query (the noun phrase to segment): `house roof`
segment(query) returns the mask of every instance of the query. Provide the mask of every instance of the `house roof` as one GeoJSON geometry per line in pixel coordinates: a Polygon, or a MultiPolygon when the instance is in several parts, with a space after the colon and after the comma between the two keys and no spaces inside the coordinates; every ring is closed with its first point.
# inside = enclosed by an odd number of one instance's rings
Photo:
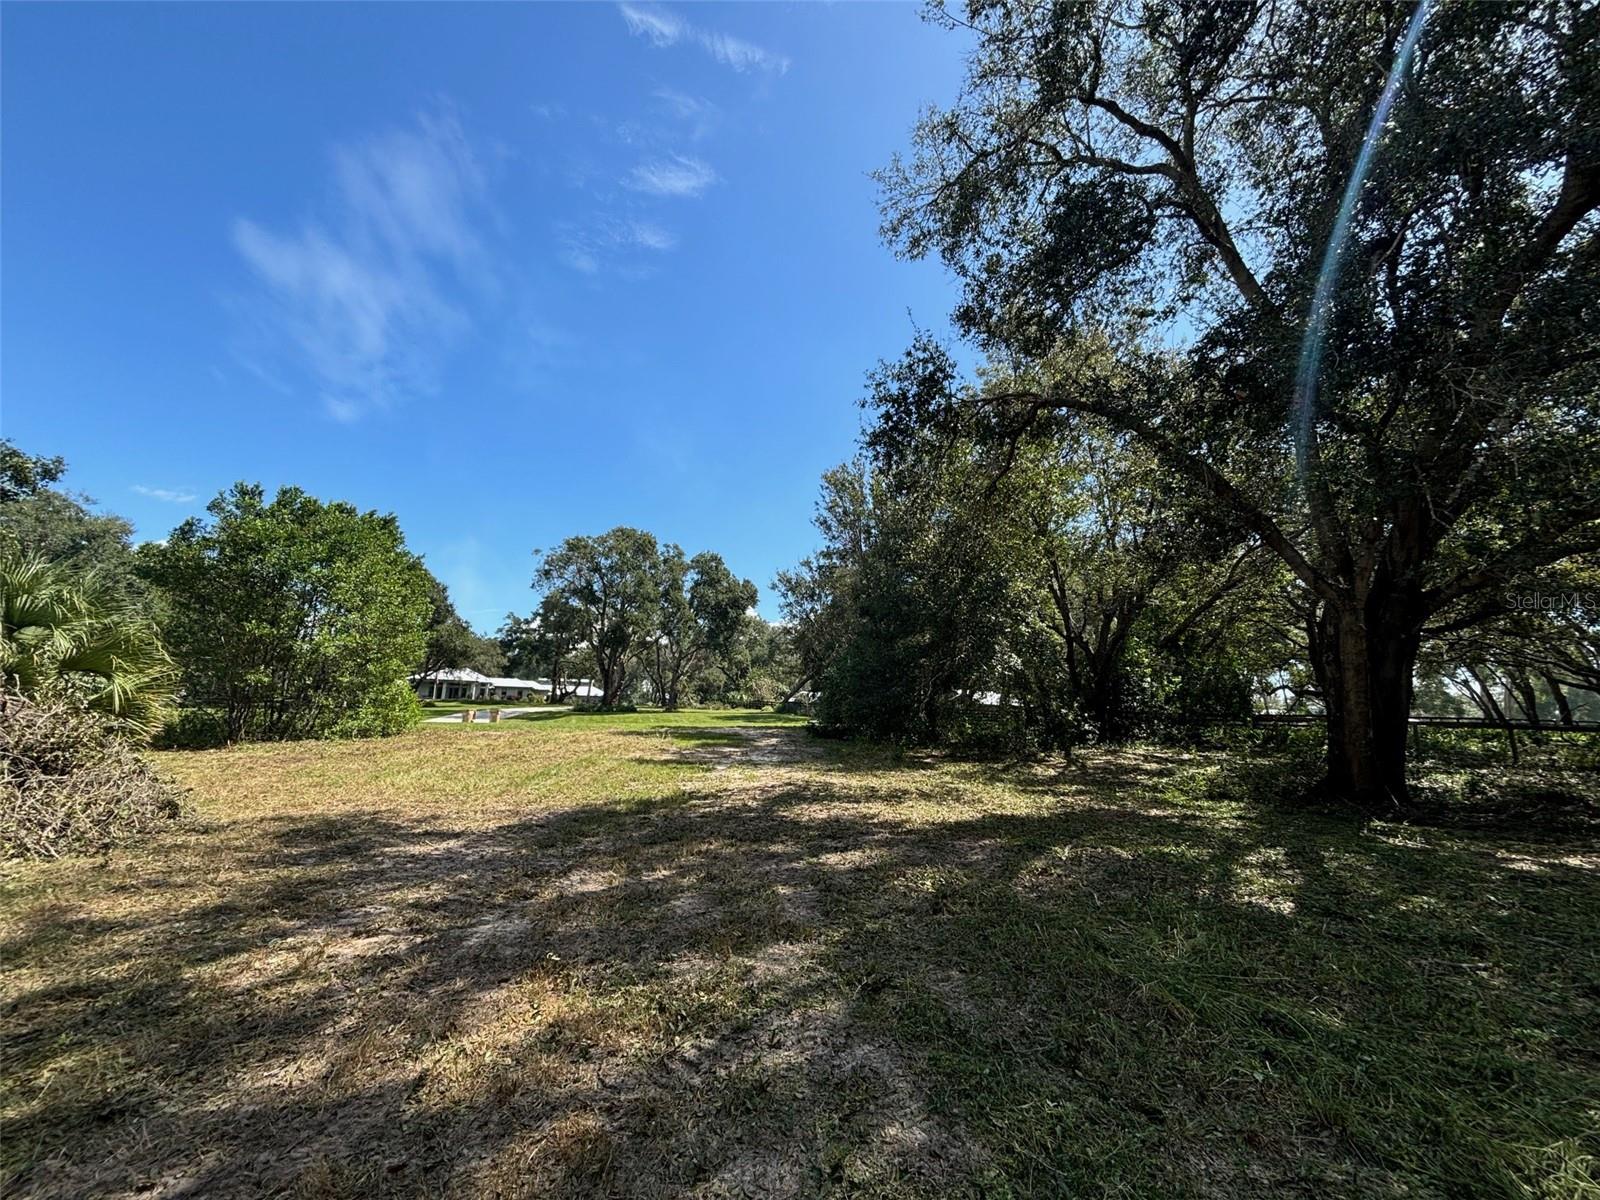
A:
{"type": "Polygon", "coordinates": [[[551,685],[546,681],[522,679],[506,677],[490,677],[485,680],[490,686],[505,688],[527,688],[542,691],[551,691],[551,685]]]}
{"type": "Polygon", "coordinates": [[[436,671],[415,674],[410,677],[415,681],[424,679],[451,682],[471,682],[486,683],[491,682],[489,677],[469,668],[442,668],[436,671]]]}
{"type": "MultiPolygon", "coordinates": [[[[549,680],[533,680],[508,677],[490,677],[468,668],[445,668],[434,672],[411,675],[413,682],[429,680],[458,683],[477,683],[488,687],[505,688],[521,688],[548,693],[552,690],[549,680]]],[[[569,694],[582,698],[602,697],[603,691],[585,680],[568,689],[569,694]]]]}

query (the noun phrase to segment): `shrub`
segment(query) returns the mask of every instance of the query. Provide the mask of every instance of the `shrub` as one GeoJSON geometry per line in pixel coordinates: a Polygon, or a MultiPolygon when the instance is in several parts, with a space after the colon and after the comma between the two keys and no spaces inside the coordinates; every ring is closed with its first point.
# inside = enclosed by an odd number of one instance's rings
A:
{"type": "Polygon", "coordinates": [[[1021,708],[1013,705],[987,705],[972,701],[953,701],[946,705],[942,729],[942,743],[960,755],[975,757],[1007,757],[1035,754],[1041,749],[1039,731],[1030,727],[1021,708]]]}
{"type": "Polygon", "coordinates": [[[161,543],[140,547],[140,576],[160,589],[164,603],[164,633],[183,670],[183,693],[190,702],[224,712],[228,741],[270,741],[394,731],[415,709],[401,703],[395,693],[424,652],[431,604],[428,572],[406,548],[396,519],[341,503],[324,503],[295,488],[283,488],[269,504],[261,487],[241,484],[208,505],[209,520],[190,518],[161,543]]]}
{"type": "Polygon", "coordinates": [[[578,697],[569,702],[573,712],[601,714],[624,714],[637,713],[639,710],[637,705],[630,703],[623,703],[607,706],[597,699],[592,697],[578,697]]]}
{"type": "MultiPolygon", "coordinates": [[[[359,709],[348,713],[325,732],[329,738],[358,738],[388,736],[411,728],[424,718],[424,706],[412,688],[402,680],[380,690],[359,709]]],[[[226,715],[221,709],[213,707],[193,707],[180,710],[159,732],[152,742],[159,749],[206,749],[224,746],[230,741],[226,715]]]]}
{"type": "Polygon", "coordinates": [[[34,701],[12,694],[0,698],[0,851],[3,857],[51,857],[104,849],[155,829],[182,812],[182,790],[160,777],[145,758],[84,704],[65,697],[34,701]]]}
{"type": "Polygon", "coordinates": [[[24,695],[60,694],[74,697],[137,736],[146,737],[165,719],[176,671],[151,619],[110,578],[93,571],[73,572],[12,547],[0,547],[0,684],[24,695]]]}
{"type": "Polygon", "coordinates": [[[227,724],[223,712],[215,708],[183,708],[156,734],[152,744],[161,749],[204,749],[220,747],[227,743],[227,724]]]}
{"type": "MultiPolygon", "coordinates": [[[[417,724],[423,715],[420,701],[412,687],[405,680],[399,680],[387,686],[376,690],[363,706],[347,716],[333,728],[333,735],[339,737],[380,737],[401,732],[417,724]]],[[[501,703],[483,701],[485,707],[501,703]]]]}

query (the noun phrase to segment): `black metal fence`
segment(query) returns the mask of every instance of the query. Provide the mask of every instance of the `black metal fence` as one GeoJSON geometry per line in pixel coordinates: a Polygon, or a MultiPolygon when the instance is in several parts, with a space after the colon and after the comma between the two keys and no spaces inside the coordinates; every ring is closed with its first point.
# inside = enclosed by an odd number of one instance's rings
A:
{"type": "MultiPolygon", "coordinates": [[[[1577,721],[1570,723],[1551,721],[1536,724],[1525,719],[1511,719],[1500,721],[1482,717],[1414,715],[1408,719],[1411,726],[1503,730],[1509,728],[1521,731],[1580,733],[1600,733],[1600,721],[1577,721]]],[[[1298,726],[1321,724],[1327,719],[1320,714],[1263,713],[1252,715],[1248,724],[1259,727],[1269,727],[1277,725],[1298,726]]],[[[1215,724],[1244,723],[1240,721],[1217,720],[1215,724]]]]}

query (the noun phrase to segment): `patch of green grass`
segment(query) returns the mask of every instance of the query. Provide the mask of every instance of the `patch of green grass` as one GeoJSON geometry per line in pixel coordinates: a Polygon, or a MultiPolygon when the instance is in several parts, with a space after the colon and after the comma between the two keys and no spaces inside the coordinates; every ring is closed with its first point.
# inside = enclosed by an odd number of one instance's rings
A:
{"type": "Polygon", "coordinates": [[[62,1196],[187,1186],[204,1195],[633,1195],[1595,1197],[1600,1103],[1599,849],[1590,830],[1466,823],[1372,824],[1261,803],[1274,759],[1140,749],[1025,766],[961,763],[806,737],[798,719],[761,712],[558,714],[492,726],[430,725],[389,741],[261,746],[159,756],[196,791],[197,821],[103,860],[14,865],[0,879],[9,1058],[0,1103],[6,1192],[62,1196]]]}
{"type": "MultiPolygon", "coordinates": [[[[1154,754],[1155,772],[1132,754],[1083,766],[1099,783],[1088,803],[1061,805],[1052,780],[1038,808],[1016,809],[1016,778],[999,772],[992,798],[946,834],[969,850],[910,873],[885,863],[881,882],[910,890],[922,919],[904,919],[905,899],[883,908],[882,928],[897,932],[847,954],[840,968],[873,984],[872,1017],[934,1063],[940,1101],[999,1154],[1000,1178],[1067,1194],[1324,1194],[1592,1195],[1599,1092],[1594,1054],[1600,958],[1586,932],[1600,917],[1600,855],[1592,841],[1537,849],[1485,834],[1369,824],[1229,799],[1214,777],[1234,771],[1234,761],[1154,754]]],[[[970,807],[985,785],[970,777],[960,789],[970,807]]]]}
{"type": "Polygon", "coordinates": [[[424,700],[420,702],[425,715],[438,715],[470,709],[477,709],[537,706],[537,701],[442,700],[441,700],[424,700]]]}

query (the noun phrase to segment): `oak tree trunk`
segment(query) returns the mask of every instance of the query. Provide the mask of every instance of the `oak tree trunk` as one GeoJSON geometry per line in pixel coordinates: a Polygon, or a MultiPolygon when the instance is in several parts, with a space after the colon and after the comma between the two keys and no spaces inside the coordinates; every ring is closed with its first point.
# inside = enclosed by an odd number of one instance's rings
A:
{"type": "Polygon", "coordinates": [[[1574,724],[1574,715],[1569,701],[1561,684],[1553,677],[1546,674],[1543,678],[1555,704],[1561,725],[1569,727],[1574,724]]]}
{"type": "Polygon", "coordinates": [[[1407,803],[1406,755],[1413,686],[1413,672],[1420,642],[1419,624],[1392,605],[1369,602],[1364,608],[1324,606],[1315,623],[1313,642],[1314,658],[1327,716],[1327,790],[1331,796],[1374,810],[1401,808],[1407,803]]]}

